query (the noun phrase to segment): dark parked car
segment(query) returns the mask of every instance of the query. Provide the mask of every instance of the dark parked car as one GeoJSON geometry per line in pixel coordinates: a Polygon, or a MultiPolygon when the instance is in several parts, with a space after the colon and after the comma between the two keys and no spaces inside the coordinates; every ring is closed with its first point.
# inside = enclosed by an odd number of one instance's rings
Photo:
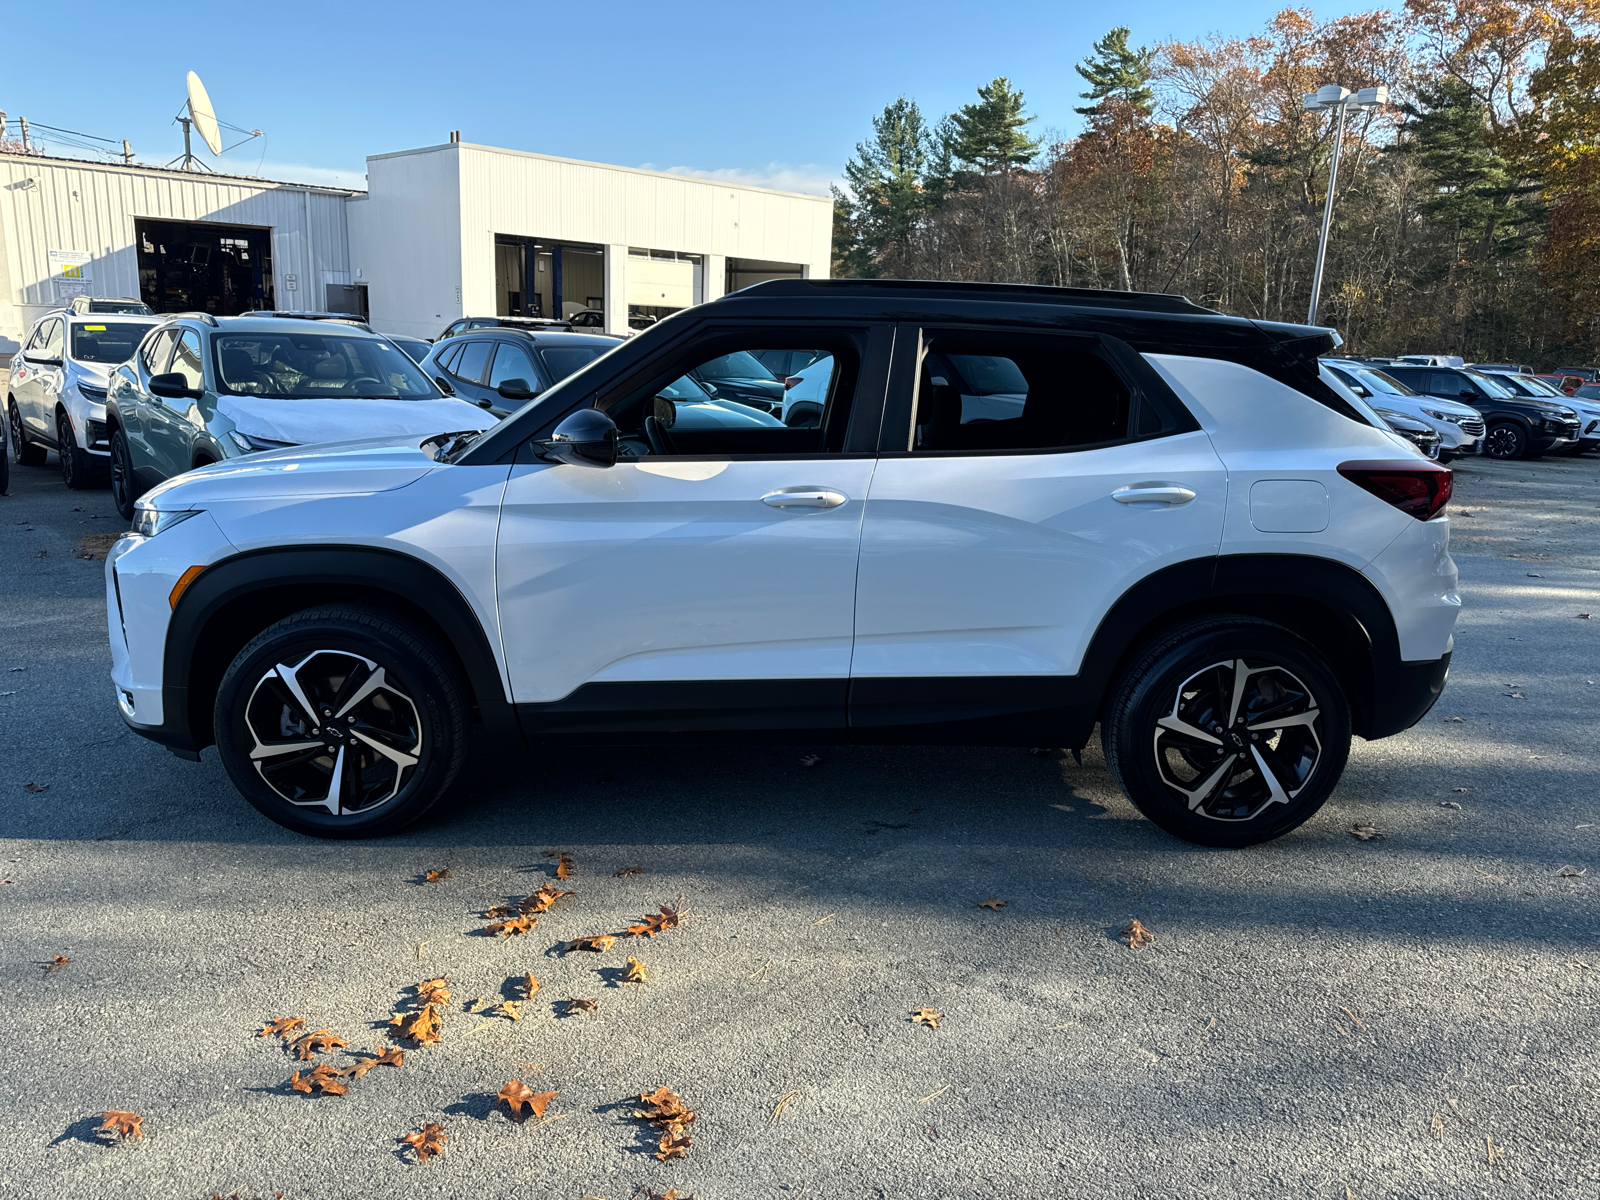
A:
{"type": "Polygon", "coordinates": [[[432,351],[434,343],[421,338],[407,336],[385,335],[397,348],[402,350],[414,362],[420,364],[432,351]]]}
{"type": "Polygon", "coordinates": [[[748,351],[740,350],[711,360],[690,373],[690,378],[714,398],[734,401],[767,413],[782,411],[785,391],[784,382],[754,354],[748,351]]]}
{"type": "Polygon", "coordinates": [[[508,328],[561,331],[574,329],[571,322],[554,318],[520,317],[493,317],[462,318],[453,322],[442,331],[437,340],[441,341],[469,332],[487,329],[508,328]]]}
{"type": "Polygon", "coordinates": [[[474,330],[438,341],[421,365],[430,378],[447,393],[473,402],[500,417],[621,344],[621,339],[602,335],[497,327],[474,330]]]}
{"type": "Polygon", "coordinates": [[[1414,366],[1396,363],[1385,371],[1417,392],[1466,403],[1483,414],[1487,426],[1483,453],[1493,458],[1510,459],[1533,456],[1574,445],[1579,437],[1579,423],[1574,410],[1558,403],[1519,395],[1492,377],[1464,369],[1414,366]]]}

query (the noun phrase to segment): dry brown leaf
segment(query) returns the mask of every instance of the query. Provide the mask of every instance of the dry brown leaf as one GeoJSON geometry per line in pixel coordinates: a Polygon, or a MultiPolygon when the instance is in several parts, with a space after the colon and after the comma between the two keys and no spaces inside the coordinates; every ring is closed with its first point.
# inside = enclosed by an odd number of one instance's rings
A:
{"type": "Polygon", "coordinates": [[[563,952],[582,951],[600,953],[607,951],[612,947],[617,939],[615,935],[598,935],[587,937],[581,937],[568,942],[563,946],[563,952]]]}
{"type": "Polygon", "coordinates": [[[661,1135],[655,1157],[662,1161],[686,1156],[688,1148],[692,1145],[692,1137],[686,1133],[677,1132],[673,1129],[668,1129],[661,1135]]]}
{"type": "Polygon", "coordinates": [[[342,1073],[359,1081],[368,1071],[378,1065],[404,1066],[403,1051],[396,1047],[385,1048],[380,1041],[379,1047],[370,1053],[372,1057],[363,1058],[351,1066],[344,1069],[342,1073]]]}
{"type": "Polygon", "coordinates": [[[536,926],[537,920],[527,916],[519,916],[490,924],[486,927],[485,932],[497,938],[503,938],[522,934],[527,932],[536,926]]]}
{"type": "Polygon", "coordinates": [[[679,912],[662,904],[659,913],[645,914],[640,923],[627,927],[626,933],[635,936],[643,935],[652,938],[658,933],[667,929],[679,927],[680,919],[679,912]]]}
{"type": "Polygon", "coordinates": [[[640,1093],[639,1100],[648,1107],[642,1110],[635,1110],[634,1116],[659,1125],[680,1126],[689,1124],[696,1120],[696,1116],[675,1092],[663,1085],[649,1093],[640,1093]]]}
{"type": "Polygon", "coordinates": [[[979,902],[977,906],[990,908],[992,910],[997,911],[1008,903],[1004,900],[991,897],[979,902]]]}
{"type": "Polygon", "coordinates": [[[96,1133],[115,1133],[121,1141],[130,1137],[142,1139],[142,1116],[128,1111],[118,1110],[109,1110],[101,1114],[103,1119],[101,1125],[97,1127],[96,1133]]]}
{"type": "Polygon", "coordinates": [[[396,1032],[396,1036],[407,1038],[420,1045],[436,1043],[442,1040],[437,1009],[429,1004],[416,1012],[395,1014],[389,1023],[396,1032]]]}
{"type": "Polygon", "coordinates": [[[524,1000],[532,998],[540,989],[540,981],[529,971],[520,980],[516,981],[516,985],[520,990],[524,1000]]]}
{"type": "Polygon", "coordinates": [[[305,1019],[301,1017],[285,1017],[272,1020],[258,1032],[258,1037],[275,1036],[284,1038],[306,1024],[305,1019]]]}
{"type": "Polygon", "coordinates": [[[645,869],[639,866],[633,866],[619,870],[614,874],[619,877],[642,874],[645,873],[645,869]]]}
{"type": "Polygon", "coordinates": [[[432,1156],[442,1153],[444,1149],[443,1143],[449,1136],[443,1132],[442,1124],[436,1123],[429,1123],[424,1125],[421,1131],[404,1136],[401,1140],[414,1150],[418,1162],[425,1163],[432,1156]]]}
{"type": "Polygon", "coordinates": [[[452,995],[447,985],[448,976],[442,976],[422,981],[415,985],[416,998],[421,1004],[428,1005],[446,1006],[450,1003],[452,995]]]}
{"type": "Polygon", "coordinates": [[[571,874],[574,867],[574,862],[565,852],[555,851],[546,851],[544,857],[556,859],[555,877],[560,880],[566,880],[571,874]]]}
{"type": "Polygon", "coordinates": [[[288,1083],[294,1090],[310,1095],[314,1090],[324,1094],[343,1095],[349,1090],[339,1077],[345,1073],[325,1063],[316,1065],[310,1072],[303,1076],[297,1070],[288,1083]]]}
{"type": "Polygon", "coordinates": [[[311,1059],[315,1054],[346,1047],[348,1043],[332,1033],[330,1028],[324,1028],[304,1035],[291,1043],[291,1047],[302,1061],[311,1059]]]}
{"type": "Polygon", "coordinates": [[[1352,835],[1359,840],[1372,840],[1383,836],[1374,824],[1368,823],[1355,823],[1350,830],[1352,835]]]}
{"type": "Polygon", "coordinates": [[[911,1024],[925,1024],[931,1028],[938,1029],[939,1021],[944,1017],[943,1013],[925,1007],[911,1012],[911,1024]]]}
{"type": "Polygon", "coordinates": [[[522,1107],[528,1105],[533,1093],[532,1089],[520,1081],[512,1078],[497,1094],[497,1100],[505,1102],[513,1119],[522,1120],[523,1116],[521,1112],[522,1107]]]}
{"type": "Polygon", "coordinates": [[[492,1015],[499,1014],[507,1016],[514,1021],[520,1021],[520,1008],[522,1001],[504,1000],[499,1004],[487,1011],[492,1015]]]}
{"type": "Polygon", "coordinates": [[[440,868],[442,869],[428,870],[424,871],[424,881],[427,883],[434,883],[439,882],[450,877],[451,873],[449,868],[440,868]]]}
{"type": "Polygon", "coordinates": [[[1137,949],[1155,940],[1155,935],[1149,930],[1137,919],[1132,919],[1129,924],[1122,929],[1121,935],[1128,939],[1127,943],[1130,949],[1137,949]]]}
{"type": "Polygon", "coordinates": [[[620,978],[622,983],[627,984],[643,983],[647,981],[648,971],[645,965],[637,959],[630,956],[626,967],[623,971],[620,978]]]}
{"type": "Polygon", "coordinates": [[[598,1001],[594,999],[569,998],[560,1002],[564,1007],[562,1015],[570,1016],[580,1012],[595,1013],[598,1007],[598,1001]]]}
{"type": "Polygon", "coordinates": [[[72,960],[68,957],[59,954],[54,956],[50,963],[45,965],[45,975],[52,974],[70,964],[72,960]]]}
{"type": "Polygon", "coordinates": [[[577,894],[574,892],[560,889],[546,882],[536,892],[529,895],[519,902],[518,908],[520,912],[537,914],[549,910],[558,899],[577,894]]]}
{"type": "Polygon", "coordinates": [[[1501,1154],[1500,1149],[1493,1144],[1492,1136],[1485,1135],[1487,1160],[1490,1166],[1497,1165],[1501,1154]]]}
{"type": "Polygon", "coordinates": [[[1431,1134],[1435,1140],[1442,1140],[1444,1128],[1442,1115],[1436,1112],[1433,1116],[1430,1128],[1431,1134]]]}
{"type": "MultiPolygon", "coordinates": [[[[646,1184],[642,1200],[696,1200],[695,1194],[681,1195],[677,1189],[673,1188],[664,1193],[657,1193],[646,1184]]],[[[589,1200],[589,1198],[582,1198],[582,1200],[589,1200]]]]}

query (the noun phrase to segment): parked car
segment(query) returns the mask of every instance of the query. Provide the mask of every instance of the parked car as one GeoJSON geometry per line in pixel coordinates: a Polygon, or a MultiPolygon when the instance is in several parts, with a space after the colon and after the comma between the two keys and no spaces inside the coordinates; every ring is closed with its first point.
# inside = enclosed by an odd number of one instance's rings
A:
{"type": "Polygon", "coordinates": [[[1428,354],[1412,354],[1397,356],[1393,361],[1397,363],[1425,366],[1436,366],[1458,368],[1465,366],[1463,357],[1452,355],[1428,354]]]}
{"type": "Polygon", "coordinates": [[[1460,456],[1478,454],[1485,431],[1485,422],[1477,410],[1458,401],[1419,396],[1414,390],[1387,372],[1386,367],[1355,359],[1324,359],[1322,364],[1359,397],[1403,414],[1432,428],[1440,436],[1439,461],[1448,462],[1460,456]]]}
{"type": "Polygon", "coordinates": [[[1577,455],[1600,446],[1600,385],[1586,384],[1579,387],[1570,395],[1566,395],[1558,388],[1541,378],[1523,375],[1496,375],[1497,379],[1520,394],[1553,401],[1574,410],[1580,422],[1579,441],[1562,452],[1572,455],[1577,455]]]}
{"type": "Polygon", "coordinates": [[[577,331],[596,332],[604,332],[605,324],[605,315],[602,309],[588,308],[576,311],[566,319],[573,329],[577,331]]]}
{"type": "Polygon", "coordinates": [[[160,322],[152,317],[81,314],[66,310],[41,316],[23,336],[21,352],[14,357],[8,382],[6,407],[12,450],[19,465],[43,465],[50,450],[56,450],[64,483],[74,490],[104,485],[110,473],[106,405],[108,375],[131,356],[143,337],[160,322]]]}
{"type": "Polygon", "coordinates": [[[384,335],[392,343],[403,351],[415,362],[420,364],[432,351],[434,343],[421,338],[397,335],[384,335]]]}
{"type": "Polygon", "coordinates": [[[763,350],[752,352],[754,357],[783,383],[784,390],[777,408],[771,411],[781,422],[791,427],[812,428],[819,426],[824,416],[828,396],[834,381],[834,359],[830,353],[819,351],[763,350]]]}
{"type": "Polygon", "coordinates": [[[66,310],[76,314],[110,314],[150,316],[154,314],[149,305],[141,300],[127,297],[113,298],[79,296],[73,298],[66,310]]]}
{"type": "Polygon", "coordinates": [[[601,335],[494,328],[475,331],[436,343],[421,367],[442,391],[471,402],[501,417],[619,345],[620,339],[601,335]]]}
{"type": "Polygon", "coordinates": [[[8,494],[10,478],[10,456],[7,450],[6,443],[8,439],[7,421],[0,420],[0,498],[8,494]]]}
{"type": "Polygon", "coordinates": [[[1471,369],[1490,374],[1535,375],[1534,367],[1524,364],[1484,363],[1466,364],[1471,369]]]}
{"type": "Polygon", "coordinates": [[[1459,599],[1447,542],[1451,472],[1404,446],[1318,373],[1317,355],[1335,348],[1331,330],[1222,316],[1177,297],[1068,289],[869,280],[766,281],[692,310],[618,345],[488,430],[271,451],[195,470],[148,493],[106,564],[114,700],[129,726],[189,759],[211,744],[243,796],[275,822],[321,837],[360,837],[400,828],[441,801],[462,767],[472,724],[503,746],[587,746],[640,739],[1084,746],[1098,723],[1112,776],[1153,823],[1194,843],[1239,847],[1287,833],[1319,809],[1340,778],[1352,735],[1380,739],[1415,724],[1444,687],[1459,599]],[[712,360],[785,345],[832,355],[839,381],[819,427],[796,430],[734,401],[671,394],[712,360]],[[1019,416],[969,420],[957,386],[933,383],[926,355],[1006,358],[1028,387],[1019,416]]]}
{"type": "Polygon", "coordinates": [[[357,327],[366,332],[374,332],[364,318],[358,314],[337,312],[276,310],[252,310],[239,314],[246,317],[275,318],[294,320],[341,323],[357,327]]]}
{"type": "Polygon", "coordinates": [[[1482,452],[1492,458],[1509,459],[1540,455],[1575,443],[1578,438],[1578,420],[1572,408],[1555,402],[1520,395],[1494,377],[1463,369],[1423,368],[1396,363],[1385,372],[1424,395],[1456,400],[1480,411],[1487,425],[1482,452]]]}
{"type": "Polygon", "coordinates": [[[1536,375],[1535,378],[1555,388],[1565,395],[1569,395],[1585,383],[1582,377],[1574,375],[1564,375],[1548,373],[1536,375]]]}
{"type": "Polygon", "coordinates": [[[508,317],[489,317],[461,318],[447,326],[436,341],[441,341],[467,332],[499,328],[519,328],[532,331],[539,330],[560,331],[573,329],[572,323],[554,318],[508,317]]]}
{"type": "Polygon", "coordinates": [[[692,372],[692,379],[714,397],[736,401],[768,413],[781,412],[786,389],[783,383],[749,351],[740,350],[704,362],[692,372]]]}
{"type": "Polygon", "coordinates": [[[1389,428],[1413,445],[1427,458],[1437,460],[1440,456],[1441,436],[1431,425],[1397,410],[1375,406],[1374,411],[1385,421],[1389,428]]]}
{"type": "Polygon", "coordinates": [[[136,499],[147,489],[209,463],[228,462],[264,451],[326,442],[397,435],[420,436],[446,431],[482,430],[494,420],[475,406],[443,395],[408,357],[385,338],[352,325],[276,317],[216,317],[200,314],[167,320],[147,334],[134,357],[111,373],[106,409],[113,499],[123,517],[133,519],[136,499]]]}
{"type": "Polygon", "coordinates": [[[1600,368],[1588,367],[1556,367],[1552,373],[1563,376],[1574,376],[1580,378],[1586,383],[1593,383],[1600,382],[1600,368]]]}

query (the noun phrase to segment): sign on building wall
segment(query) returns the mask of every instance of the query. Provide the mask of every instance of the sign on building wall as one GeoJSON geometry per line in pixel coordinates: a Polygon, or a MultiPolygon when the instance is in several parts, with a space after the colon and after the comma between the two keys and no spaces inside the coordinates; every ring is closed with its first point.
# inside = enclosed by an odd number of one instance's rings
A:
{"type": "Polygon", "coordinates": [[[61,301],[89,293],[92,280],[92,256],[89,252],[49,249],[47,253],[49,272],[56,298],[61,301]]]}

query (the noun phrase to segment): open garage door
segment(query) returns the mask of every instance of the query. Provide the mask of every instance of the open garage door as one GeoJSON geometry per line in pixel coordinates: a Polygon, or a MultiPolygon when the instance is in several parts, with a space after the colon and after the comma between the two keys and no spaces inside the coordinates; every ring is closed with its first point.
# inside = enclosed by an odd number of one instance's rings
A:
{"type": "Polygon", "coordinates": [[[155,312],[206,312],[216,315],[234,315],[254,309],[276,308],[272,271],[270,228],[214,223],[135,219],[141,297],[155,312]]]}

